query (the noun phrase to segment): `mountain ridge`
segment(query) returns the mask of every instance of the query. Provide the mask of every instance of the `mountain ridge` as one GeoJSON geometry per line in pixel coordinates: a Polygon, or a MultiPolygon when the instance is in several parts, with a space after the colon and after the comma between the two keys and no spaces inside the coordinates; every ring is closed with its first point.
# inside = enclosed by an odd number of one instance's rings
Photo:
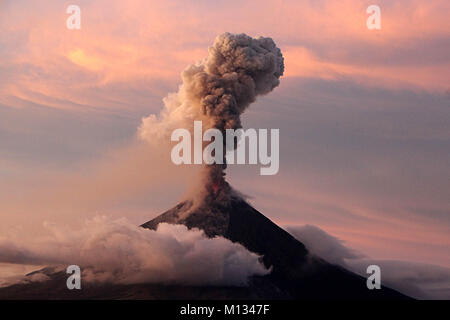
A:
{"type": "MultiPolygon", "coordinates": [[[[272,269],[270,275],[259,277],[252,277],[261,285],[275,288],[283,298],[300,299],[408,299],[408,297],[390,288],[384,287],[380,290],[369,290],[366,285],[366,279],[340,266],[331,264],[322,259],[311,254],[303,244],[286,231],[277,225],[238,196],[231,196],[229,201],[214,201],[214,199],[207,199],[204,204],[195,209],[191,201],[184,201],[153,219],[141,225],[143,228],[156,229],[159,223],[183,224],[190,228],[197,228],[203,230],[207,237],[222,236],[234,242],[239,243],[251,251],[262,256],[262,260],[265,266],[272,269]]],[[[255,282],[250,282],[251,287],[255,282]]]]}
{"type": "Polygon", "coordinates": [[[28,274],[42,273],[50,279],[42,282],[21,283],[0,289],[0,299],[140,299],[193,300],[241,300],[245,299],[262,300],[406,300],[410,298],[392,289],[382,286],[382,290],[368,290],[366,284],[366,279],[339,266],[331,264],[309,253],[306,247],[286,231],[278,226],[238,196],[220,198],[214,197],[207,198],[203,205],[195,207],[192,201],[185,201],[142,225],[143,228],[156,229],[159,223],[183,224],[190,228],[202,229],[207,237],[221,236],[241,245],[261,256],[261,261],[272,271],[266,276],[251,276],[246,287],[218,286],[194,286],[145,283],[139,284],[83,283],[81,290],[68,290],[66,286],[67,274],[63,271],[56,271],[50,267],[28,274]]]}

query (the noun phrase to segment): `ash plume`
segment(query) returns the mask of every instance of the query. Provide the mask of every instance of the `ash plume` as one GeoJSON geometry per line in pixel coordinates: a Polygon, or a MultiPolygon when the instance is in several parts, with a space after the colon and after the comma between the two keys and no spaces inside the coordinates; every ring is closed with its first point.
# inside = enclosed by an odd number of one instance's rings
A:
{"type": "MultiPolygon", "coordinates": [[[[204,130],[213,128],[221,131],[224,136],[226,129],[238,129],[242,127],[240,116],[257,97],[269,93],[279,85],[279,79],[284,71],[284,61],[281,52],[272,39],[263,37],[253,38],[244,34],[235,34],[225,33],[216,38],[207,58],[202,61],[187,67],[182,74],[182,83],[179,88],[178,92],[170,94],[164,99],[165,106],[159,116],[151,115],[143,120],[139,131],[140,137],[152,143],[162,139],[169,141],[170,134],[174,129],[183,128],[193,131],[193,120],[202,120],[204,130]]],[[[204,165],[204,177],[201,187],[206,192],[202,192],[204,199],[209,197],[220,198],[227,198],[231,193],[231,188],[224,180],[226,164],[225,158],[222,164],[204,165]]]]}

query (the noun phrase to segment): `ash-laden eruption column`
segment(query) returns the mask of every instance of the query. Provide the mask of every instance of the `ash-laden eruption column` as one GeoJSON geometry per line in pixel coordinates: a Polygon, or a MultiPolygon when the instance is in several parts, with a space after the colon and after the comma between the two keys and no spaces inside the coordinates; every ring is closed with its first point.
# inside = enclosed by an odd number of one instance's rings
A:
{"type": "MultiPolygon", "coordinates": [[[[193,133],[193,120],[201,120],[203,124],[203,130],[214,128],[220,130],[225,138],[225,129],[237,129],[241,128],[240,116],[255,99],[259,95],[267,94],[279,85],[279,79],[282,75],[284,70],[284,61],[281,52],[272,39],[263,37],[253,38],[244,34],[234,34],[226,33],[217,37],[212,47],[210,47],[208,57],[202,61],[186,68],[182,74],[183,82],[177,93],[171,94],[164,99],[165,107],[159,117],[151,116],[144,119],[139,131],[142,138],[151,141],[160,138],[167,138],[172,130],[178,128],[187,128],[193,133]]],[[[224,158],[224,164],[205,165],[205,187],[208,195],[216,196],[221,190],[225,191],[231,189],[224,179],[226,164],[224,158]]]]}

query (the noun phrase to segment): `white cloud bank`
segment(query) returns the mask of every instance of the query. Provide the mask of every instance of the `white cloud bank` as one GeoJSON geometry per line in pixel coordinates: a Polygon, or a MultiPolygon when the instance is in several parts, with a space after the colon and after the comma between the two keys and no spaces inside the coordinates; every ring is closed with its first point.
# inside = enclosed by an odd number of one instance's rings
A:
{"type": "MultiPolygon", "coordinates": [[[[208,238],[198,229],[189,230],[183,225],[160,224],[156,231],[138,227],[125,219],[109,220],[105,215],[87,221],[82,229],[76,231],[66,230],[47,224],[50,234],[46,237],[30,242],[21,242],[20,239],[10,240],[0,238],[0,263],[67,266],[74,264],[83,268],[82,280],[90,282],[106,282],[126,284],[141,283],[155,283],[197,285],[220,285],[245,286],[249,276],[270,273],[260,261],[259,256],[250,252],[240,244],[234,243],[222,237],[208,238]]],[[[11,284],[7,278],[2,283],[11,284]]],[[[16,281],[22,281],[15,276],[16,281]]]]}

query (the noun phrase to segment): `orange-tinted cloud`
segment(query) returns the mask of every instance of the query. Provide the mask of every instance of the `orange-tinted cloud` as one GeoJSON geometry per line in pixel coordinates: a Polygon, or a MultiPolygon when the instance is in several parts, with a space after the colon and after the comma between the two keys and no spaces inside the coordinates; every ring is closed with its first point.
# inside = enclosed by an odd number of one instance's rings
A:
{"type": "Polygon", "coordinates": [[[284,52],[286,64],[286,72],[285,76],[292,77],[303,77],[318,78],[330,80],[351,79],[360,83],[376,86],[388,87],[392,89],[405,88],[424,88],[443,92],[448,89],[448,85],[450,82],[450,62],[438,64],[424,65],[403,65],[385,66],[377,64],[372,66],[368,65],[353,64],[350,62],[340,62],[323,60],[314,55],[314,53],[303,47],[287,47],[284,52]]]}
{"type": "MultiPolygon", "coordinates": [[[[449,8],[448,1],[409,1],[407,5],[401,2],[381,1],[382,30],[370,31],[365,26],[367,1],[357,0],[335,1],[261,1],[256,7],[254,3],[229,2],[218,4],[203,2],[195,5],[178,2],[168,4],[146,1],[83,1],[79,4],[82,11],[82,30],[68,30],[64,24],[68,16],[62,2],[49,0],[30,5],[21,1],[6,1],[2,8],[0,30],[3,35],[0,67],[5,79],[0,87],[0,103],[13,104],[9,96],[62,108],[99,104],[98,100],[90,99],[84,94],[87,89],[107,87],[112,83],[122,83],[140,85],[149,78],[178,84],[180,71],[187,65],[206,56],[206,48],[218,33],[226,32],[246,32],[253,36],[262,35],[273,37],[286,54],[286,75],[316,77],[330,79],[345,77],[373,85],[395,88],[399,86],[415,87],[428,90],[445,90],[449,83],[450,59],[442,57],[448,49],[449,25],[446,13],[449,8]],[[422,54],[414,53],[421,48],[422,54]]],[[[102,101],[106,105],[107,97],[101,96],[102,101]]]]}

